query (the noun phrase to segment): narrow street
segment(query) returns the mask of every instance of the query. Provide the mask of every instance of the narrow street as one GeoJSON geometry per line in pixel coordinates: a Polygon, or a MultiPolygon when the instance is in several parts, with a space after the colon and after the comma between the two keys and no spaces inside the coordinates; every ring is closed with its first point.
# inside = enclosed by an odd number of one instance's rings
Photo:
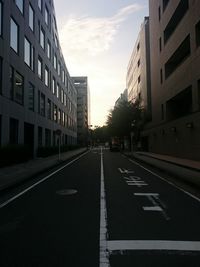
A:
{"type": "Polygon", "coordinates": [[[199,266],[200,256],[200,200],[166,181],[161,177],[137,163],[116,152],[111,152],[105,149],[96,148],[56,171],[51,175],[40,177],[41,183],[29,185],[25,188],[16,188],[2,197],[0,205],[0,246],[1,252],[0,267],[21,266],[19,267],[59,266],[78,267],[82,266],[93,267],[127,267],[132,266],[136,267],[165,266],[199,266]]]}

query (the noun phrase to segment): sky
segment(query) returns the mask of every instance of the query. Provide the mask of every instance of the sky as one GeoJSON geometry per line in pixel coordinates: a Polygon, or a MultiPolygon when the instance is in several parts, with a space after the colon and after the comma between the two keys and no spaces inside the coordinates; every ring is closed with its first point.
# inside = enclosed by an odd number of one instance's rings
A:
{"type": "Polygon", "coordinates": [[[125,0],[54,0],[55,11],[60,43],[66,65],[71,76],[87,76],[90,90],[90,124],[94,126],[101,126],[105,125],[109,112],[114,106],[115,102],[126,87],[126,76],[128,63],[133,49],[139,33],[141,24],[145,16],[148,16],[148,0],[136,0],[138,1],[125,0]]]}

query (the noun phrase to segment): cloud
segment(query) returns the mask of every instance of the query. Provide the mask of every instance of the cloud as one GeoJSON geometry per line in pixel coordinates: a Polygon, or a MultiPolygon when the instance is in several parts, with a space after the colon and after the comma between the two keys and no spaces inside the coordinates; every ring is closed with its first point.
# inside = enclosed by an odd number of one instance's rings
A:
{"type": "Polygon", "coordinates": [[[91,56],[95,56],[109,49],[113,41],[116,34],[121,23],[126,20],[128,16],[144,8],[138,4],[133,4],[120,9],[114,16],[108,17],[100,17],[100,18],[85,16],[78,17],[72,14],[63,25],[59,33],[60,37],[61,46],[64,51],[63,52],[69,55],[70,52],[83,53],[83,52],[91,56]]]}

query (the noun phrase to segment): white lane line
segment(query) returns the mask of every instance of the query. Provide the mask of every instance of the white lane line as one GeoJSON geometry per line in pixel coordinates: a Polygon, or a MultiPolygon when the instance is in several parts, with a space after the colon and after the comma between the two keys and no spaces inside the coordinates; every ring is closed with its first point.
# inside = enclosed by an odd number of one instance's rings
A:
{"type": "Polygon", "coordinates": [[[36,186],[53,176],[55,174],[59,172],[60,171],[73,163],[88,153],[90,152],[88,151],[84,153],[80,155],[80,156],[69,162],[55,171],[43,178],[39,181],[35,183],[29,187],[19,193],[11,198],[0,204],[0,208],[3,208],[4,207],[13,201],[18,198],[22,195],[34,188],[36,186]]]}
{"type": "Polygon", "coordinates": [[[148,196],[146,197],[150,196],[154,196],[157,197],[160,195],[157,193],[134,193],[135,196],[148,196]]]}
{"type": "Polygon", "coordinates": [[[122,250],[159,250],[178,251],[200,251],[200,241],[180,241],[150,240],[115,240],[113,241],[108,241],[108,247],[109,251],[122,250]]]}
{"type": "Polygon", "coordinates": [[[159,211],[160,212],[164,210],[159,206],[153,206],[151,207],[143,207],[143,210],[148,211],[159,211]]]}
{"type": "Polygon", "coordinates": [[[108,267],[110,266],[109,261],[109,255],[107,247],[107,218],[106,199],[105,191],[104,176],[103,158],[103,154],[102,149],[101,147],[101,187],[100,206],[100,252],[99,267],[108,267]]]}
{"type": "Polygon", "coordinates": [[[199,198],[188,192],[180,187],[169,181],[165,178],[162,177],[154,172],[150,170],[138,163],[130,159],[127,159],[134,164],[135,164],[142,168],[150,173],[154,175],[160,179],[164,181],[177,189],[185,193],[186,194],[199,202],[200,202],[200,198],[199,198]]]}

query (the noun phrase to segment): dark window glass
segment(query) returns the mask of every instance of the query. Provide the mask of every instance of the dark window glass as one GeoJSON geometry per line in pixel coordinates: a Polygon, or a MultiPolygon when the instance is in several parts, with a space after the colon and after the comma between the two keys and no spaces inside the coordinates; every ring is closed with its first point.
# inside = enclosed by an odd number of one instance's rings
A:
{"type": "Polygon", "coordinates": [[[29,3],[29,26],[32,31],[34,31],[34,11],[31,5],[29,3]]]}
{"type": "Polygon", "coordinates": [[[40,44],[43,49],[45,49],[45,33],[42,27],[40,29],[40,44]]]}
{"type": "Polygon", "coordinates": [[[200,45],[200,21],[196,24],[195,28],[196,34],[196,46],[199,47],[200,45]]]}
{"type": "Polygon", "coordinates": [[[173,33],[180,22],[186,13],[189,8],[189,4],[188,0],[181,0],[178,5],[171,18],[164,31],[164,43],[168,42],[167,41],[173,33]]]}
{"type": "Polygon", "coordinates": [[[170,0],[163,0],[163,12],[164,12],[170,0]]]}
{"type": "Polygon", "coordinates": [[[18,120],[11,118],[10,117],[10,121],[9,134],[9,138],[10,140],[9,139],[10,144],[18,144],[18,120]]]}
{"type": "Polygon", "coordinates": [[[1,1],[0,2],[0,36],[2,36],[2,28],[3,14],[3,5],[1,1]]]}
{"type": "Polygon", "coordinates": [[[11,17],[10,24],[10,45],[15,52],[18,53],[19,39],[19,27],[13,19],[11,17]]]}
{"type": "Polygon", "coordinates": [[[45,21],[46,25],[49,25],[49,11],[47,7],[45,5],[45,21]]]}
{"type": "Polygon", "coordinates": [[[35,90],[33,85],[31,84],[33,83],[29,83],[28,94],[28,106],[29,110],[30,110],[34,111],[34,92],[35,90]]]}
{"type": "Polygon", "coordinates": [[[38,0],[38,6],[40,10],[41,12],[42,10],[42,0],[38,0]]]}
{"type": "Polygon", "coordinates": [[[161,68],[160,70],[160,82],[162,85],[163,81],[163,72],[161,68]]]}
{"type": "Polygon", "coordinates": [[[47,55],[50,60],[51,58],[51,45],[49,41],[47,43],[47,55]]]}
{"type": "Polygon", "coordinates": [[[24,81],[23,76],[19,74],[19,73],[15,71],[15,76],[14,91],[14,98],[13,100],[18,103],[21,104],[23,104],[24,92],[24,81]]]}
{"type": "Polygon", "coordinates": [[[38,59],[38,76],[42,81],[42,60],[39,56],[38,59]]]}
{"type": "Polygon", "coordinates": [[[51,107],[51,101],[52,100],[48,99],[47,104],[47,113],[48,119],[52,120],[51,119],[51,112],[52,114],[51,107]]]}
{"type": "Polygon", "coordinates": [[[49,70],[46,66],[45,68],[45,84],[48,88],[49,86],[49,70]]]}
{"type": "Polygon", "coordinates": [[[30,67],[31,65],[31,45],[29,41],[25,38],[24,39],[24,60],[26,64],[30,67]]]}
{"type": "Polygon", "coordinates": [[[40,102],[40,115],[45,116],[45,95],[41,93],[40,102]]]}
{"type": "Polygon", "coordinates": [[[15,0],[15,2],[21,13],[23,14],[24,5],[24,1],[22,0],[15,0]]]}
{"type": "Polygon", "coordinates": [[[2,76],[3,66],[3,61],[1,57],[0,58],[0,94],[2,94],[2,80],[3,74],[2,76]]]}
{"type": "Polygon", "coordinates": [[[41,147],[43,142],[41,141],[43,140],[42,135],[43,137],[43,131],[42,127],[38,127],[38,146],[41,147]]]}

